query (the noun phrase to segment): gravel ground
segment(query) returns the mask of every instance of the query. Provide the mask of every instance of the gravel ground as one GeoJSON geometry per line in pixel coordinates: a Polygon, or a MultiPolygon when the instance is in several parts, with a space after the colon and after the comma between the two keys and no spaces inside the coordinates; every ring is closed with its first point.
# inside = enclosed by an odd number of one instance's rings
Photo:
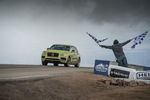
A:
{"type": "MultiPolygon", "coordinates": [[[[14,79],[10,81],[1,81],[0,84],[0,100],[150,100],[150,94],[149,96],[150,90],[150,85],[146,84],[142,82],[141,83],[133,81],[131,82],[127,82],[119,80],[117,80],[113,79],[115,78],[98,75],[93,74],[93,69],[91,68],[80,68],[68,67],[70,68],[62,67],[46,67],[40,66],[36,68],[35,69],[35,70],[31,70],[30,68],[17,68],[18,72],[20,73],[24,71],[34,72],[36,70],[40,71],[41,70],[45,72],[46,73],[51,72],[49,73],[50,77],[31,78],[33,79],[27,78],[23,80],[19,79],[14,79]]],[[[11,68],[13,69],[8,70],[7,68],[7,71],[11,73],[15,69],[11,68]]],[[[5,69],[0,69],[1,70],[3,70],[2,73],[5,69]]]]}
{"type": "Polygon", "coordinates": [[[93,71],[93,68],[89,68],[83,67],[79,68],[71,67],[61,67],[63,66],[59,67],[50,66],[30,65],[0,65],[0,81],[8,81],[19,80],[23,80],[36,79],[48,77],[57,76],[59,75],[72,73],[79,72],[86,72],[93,71]]]}

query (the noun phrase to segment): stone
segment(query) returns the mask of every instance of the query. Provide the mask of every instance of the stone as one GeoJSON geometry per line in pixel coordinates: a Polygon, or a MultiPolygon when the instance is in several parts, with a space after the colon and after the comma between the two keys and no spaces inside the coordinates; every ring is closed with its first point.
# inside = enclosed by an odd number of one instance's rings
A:
{"type": "Polygon", "coordinates": [[[111,81],[109,80],[105,80],[105,82],[104,82],[106,86],[110,86],[111,81]]]}
{"type": "Polygon", "coordinates": [[[133,80],[129,82],[129,86],[134,87],[138,85],[136,81],[133,80]]]}
{"type": "Polygon", "coordinates": [[[138,84],[138,86],[143,86],[147,84],[144,82],[137,82],[138,84]]]}

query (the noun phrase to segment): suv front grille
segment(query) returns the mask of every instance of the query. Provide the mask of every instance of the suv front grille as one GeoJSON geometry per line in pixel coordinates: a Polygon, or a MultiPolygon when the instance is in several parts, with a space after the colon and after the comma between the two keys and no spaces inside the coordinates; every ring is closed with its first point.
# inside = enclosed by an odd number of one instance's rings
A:
{"type": "Polygon", "coordinates": [[[49,52],[48,54],[47,52],[47,56],[54,57],[58,57],[60,55],[57,53],[53,53],[49,52]]]}

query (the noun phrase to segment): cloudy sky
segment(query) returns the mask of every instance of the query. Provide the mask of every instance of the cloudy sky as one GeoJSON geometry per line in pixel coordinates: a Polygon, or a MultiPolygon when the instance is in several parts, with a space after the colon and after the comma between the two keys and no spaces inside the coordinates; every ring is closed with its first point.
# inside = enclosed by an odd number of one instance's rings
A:
{"type": "MultiPolygon", "coordinates": [[[[93,35],[100,39],[109,38],[109,39],[101,44],[106,45],[112,45],[114,39],[118,39],[121,43],[146,31],[150,31],[150,0],[0,0],[0,64],[42,64],[40,59],[42,51],[50,46],[55,43],[64,44],[71,44],[77,47],[81,56],[81,66],[94,66],[94,59],[109,60],[115,60],[115,58],[112,51],[98,47],[96,43],[88,36],[84,32],[89,32],[93,35]]],[[[124,47],[124,51],[128,60],[129,64],[135,64],[139,65],[150,66],[150,32],[141,45],[138,45],[135,49],[131,49],[132,42],[125,46],[124,47]]]]}

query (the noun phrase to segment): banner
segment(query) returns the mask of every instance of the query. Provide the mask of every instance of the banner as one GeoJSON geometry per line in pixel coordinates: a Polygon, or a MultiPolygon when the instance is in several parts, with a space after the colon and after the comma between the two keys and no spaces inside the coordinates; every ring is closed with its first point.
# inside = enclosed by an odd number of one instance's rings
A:
{"type": "Polygon", "coordinates": [[[109,63],[111,63],[109,61],[99,60],[95,60],[94,70],[94,74],[98,74],[108,76],[109,63]]]}
{"type": "Polygon", "coordinates": [[[108,75],[115,78],[127,79],[130,80],[135,80],[136,79],[135,72],[136,74],[136,70],[134,69],[129,68],[115,65],[111,65],[109,66],[108,75]]]}
{"type": "Polygon", "coordinates": [[[144,67],[144,69],[142,70],[146,71],[150,70],[150,67],[144,67]]]}
{"type": "Polygon", "coordinates": [[[111,78],[112,77],[121,78],[129,78],[130,71],[126,71],[114,68],[111,68],[110,73],[111,78]]]}
{"type": "Polygon", "coordinates": [[[150,84],[150,71],[149,69],[150,67],[144,67],[149,71],[143,71],[145,70],[141,71],[136,71],[136,69],[134,69],[126,67],[121,66],[113,65],[110,64],[110,61],[99,60],[95,60],[94,70],[94,74],[104,75],[106,76],[110,76],[118,79],[122,79],[128,81],[134,80],[137,81],[142,81],[147,83],[150,84]]]}
{"type": "Polygon", "coordinates": [[[150,71],[137,71],[136,74],[136,79],[139,80],[150,80],[150,71]]]}

